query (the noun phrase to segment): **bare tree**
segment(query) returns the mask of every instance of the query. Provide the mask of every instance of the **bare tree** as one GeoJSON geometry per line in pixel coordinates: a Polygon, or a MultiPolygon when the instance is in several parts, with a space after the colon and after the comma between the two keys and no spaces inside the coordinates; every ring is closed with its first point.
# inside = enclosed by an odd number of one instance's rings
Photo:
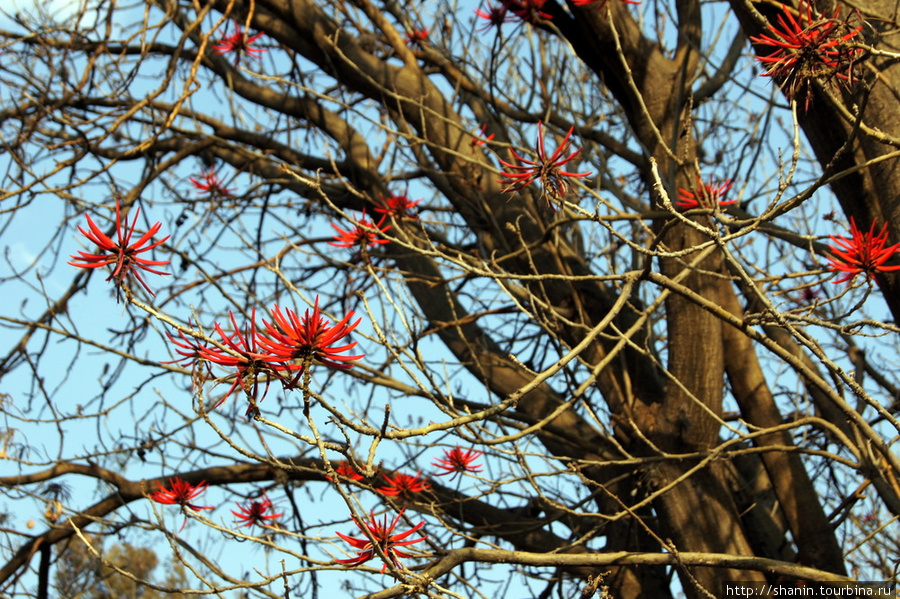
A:
{"type": "Polygon", "coordinates": [[[87,546],[109,572],[159,593],[286,597],[338,588],[364,596],[721,597],[724,582],[894,580],[900,499],[896,376],[900,207],[896,2],[756,2],[750,1],[497,0],[485,3],[276,0],[191,2],[164,0],[128,5],[86,0],[73,15],[19,12],[0,31],[0,212],[6,249],[1,359],[5,563],[0,566],[0,590],[8,596],[49,596],[54,547],[87,546]],[[155,540],[187,576],[153,581],[148,570],[125,566],[89,540],[99,534],[155,540]]]}

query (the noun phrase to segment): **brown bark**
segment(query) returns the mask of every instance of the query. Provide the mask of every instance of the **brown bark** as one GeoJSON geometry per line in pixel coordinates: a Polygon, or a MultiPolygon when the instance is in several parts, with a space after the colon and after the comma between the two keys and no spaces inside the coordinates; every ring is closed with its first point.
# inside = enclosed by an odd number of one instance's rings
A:
{"type": "MultiPolygon", "coordinates": [[[[817,496],[810,492],[812,483],[798,453],[786,452],[767,452],[760,455],[791,533],[797,544],[800,563],[841,574],[846,574],[842,553],[817,496]]],[[[778,426],[782,423],[782,416],[769,389],[750,339],[735,327],[723,326],[726,355],[726,367],[731,388],[744,419],[750,424],[761,429],[778,426]]],[[[773,446],[788,448],[793,446],[793,440],[787,430],[754,437],[754,442],[758,447],[773,446]]],[[[722,307],[740,318],[742,311],[734,293],[722,293],[722,307]]]]}

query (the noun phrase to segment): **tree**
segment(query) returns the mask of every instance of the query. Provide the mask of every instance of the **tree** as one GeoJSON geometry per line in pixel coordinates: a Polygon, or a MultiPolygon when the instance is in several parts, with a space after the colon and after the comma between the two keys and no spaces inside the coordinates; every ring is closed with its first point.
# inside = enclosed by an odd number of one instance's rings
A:
{"type": "Polygon", "coordinates": [[[93,546],[96,541],[88,537],[84,538],[91,546],[79,539],[74,539],[62,545],[55,576],[57,597],[82,597],[86,599],[137,599],[155,599],[182,595],[164,594],[150,587],[142,586],[140,581],[145,581],[169,588],[176,588],[187,584],[183,566],[176,564],[162,582],[155,582],[152,575],[159,563],[158,557],[152,549],[132,546],[128,543],[115,543],[105,552],[102,547],[93,546]],[[123,570],[135,578],[122,575],[123,570]]]}
{"type": "Polygon", "coordinates": [[[0,478],[10,514],[53,504],[45,529],[29,532],[14,518],[4,531],[10,558],[0,569],[0,590],[15,597],[39,589],[51,565],[33,557],[94,527],[151,532],[191,574],[192,589],[262,596],[315,593],[340,579],[365,596],[521,596],[704,597],[721,595],[724,582],[892,580],[898,557],[894,517],[900,515],[895,378],[900,227],[894,3],[669,2],[501,0],[486,4],[291,0],[197,3],[162,0],[132,7],[96,0],[67,18],[22,13],[2,32],[0,129],[6,163],[0,191],[9,270],[5,285],[4,335],[4,453],[17,472],[0,478]],[[46,485],[94,480],[97,491],[63,501],[46,485]],[[236,558],[235,546],[265,549],[236,558]]]}

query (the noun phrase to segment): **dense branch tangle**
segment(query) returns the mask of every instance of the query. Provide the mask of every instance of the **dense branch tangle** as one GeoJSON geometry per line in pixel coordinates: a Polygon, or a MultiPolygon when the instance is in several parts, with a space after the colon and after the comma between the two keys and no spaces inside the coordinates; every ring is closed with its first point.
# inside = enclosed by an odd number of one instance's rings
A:
{"type": "MultiPolygon", "coordinates": [[[[794,114],[773,100],[742,107],[736,90],[769,88],[742,73],[751,60],[710,39],[712,13],[693,0],[672,2],[673,29],[642,30],[649,8],[619,2],[506,2],[503,24],[489,24],[463,5],[259,0],[85,8],[79,26],[18,25],[2,33],[3,227],[10,240],[40,206],[56,218],[23,264],[11,253],[5,286],[29,299],[19,314],[4,314],[4,395],[3,455],[18,471],[1,479],[11,515],[4,542],[14,557],[0,571],[3,593],[47,592],[48,566],[34,558],[48,544],[62,560],[73,543],[96,542],[95,553],[141,530],[192,572],[191,589],[278,596],[284,584],[298,595],[347,577],[360,594],[434,596],[574,596],[588,577],[602,574],[614,597],[674,596],[673,572],[689,597],[717,595],[726,580],[844,580],[847,574],[888,577],[898,552],[887,540],[900,506],[891,371],[871,356],[896,349],[894,330],[879,311],[881,294],[895,311],[894,276],[883,272],[855,287],[824,285],[818,207],[829,199],[818,186],[830,177],[842,206],[858,176],[867,209],[847,209],[861,222],[899,223],[870,170],[891,164],[871,125],[896,105],[881,98],[893,72],[864,90],[882,103],[860,115],[840,104],[858,90],[812,82],[813,104],[831,116],[798,115],[822,164],[806,159],[788,123],[794,114]],[[125,281],[124,303],[114,308],[100,268],[88,275],[61,265],[85,212],[109,234],[115,231],[114,200],[137,219],[137,237],[159,219],[170,238],[154,255],[171,261],[169,277],[154,279],[155,300],[125,281]],[[305,323],[361,317],[353,366],[312,351],[267,361],[277,307],[296,312],[296,336],[305,323]],[[279,520],[278,527],[242,528],[221,505],[211,516],[182,501],[182,516],[150,499],[175,477],[189,486],[208,483],[206,506],[239,500],[250,525],[279,520]],[[221,546],[238,540],[273,552],[248,552],[241,567],[265,574],[236,576],[221,546]],[[45,531],[26,529],[26,504],[45,509],[45,531]],[[386,563],[351,576],[343,565],[368,557],[386,563]],[[733,178],[741,207],[716,203],[733,178]],[[59,439],[34,442],[37,429],[55,429],[59,439]],[[680,213],[676,204],[686,195],[700,208],[680,213]],[[514,593],[490,581],[513,575],[514,593]],[[71,436],[88,422],[95,439],[71,436]],[[334,535],[357,535],[351,548],[334,535]],[[795,162],[779,162],[778,144],[795,162]]],[[[766,27],[763,15],[735,2],[734,12],[750,36],[766,27]]]]}

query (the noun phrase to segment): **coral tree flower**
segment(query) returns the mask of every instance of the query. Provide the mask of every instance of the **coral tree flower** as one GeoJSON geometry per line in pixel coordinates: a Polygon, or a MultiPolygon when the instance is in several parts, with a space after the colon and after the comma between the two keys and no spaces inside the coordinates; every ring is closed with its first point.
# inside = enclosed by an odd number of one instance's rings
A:
{"type": "Polygon", "coordinates": [[[166,364],[176,363],[183,367],[191,366],[191,377],[193,388],[199,388],[212,374],[211,364],[203,358],[204,352],[208,350],[207,345],[194,338],[187,335],[179,329],[177,337],[166,331],[166,335],[171,343],[175,346],[175,352],[179,358],[161,363],[166,364]]]}
{"type": "Polygon", "coordinates": [[[419,204],[422,200],[412,201],[405,195],[392,195],[388,197],[381,196],[380,198],[382,205],[375,208],[375,212],[381,214],[391,216],[398,219],[406,218],[412,220],[417,220],[418,218],[415,214],[411,213],[412,208],[419,204]]]}
{"type": "Polygon", "coordinates": [[[856,275],[863,274],[870,280],[877,271],[883,272],[900,270],[900,265],[885,265],[886,261],[894,255],[900,247],[900,243],[885,247],[888,240],[888,223],[883,224],[880,232],[876,234],[876,221],[873,220],[870,230],[866,233],[862,232],[857,228],[855,221],[851,216],[850,222],[851,228],[851,237],[837,236],[829,236],[836,245],[830,245],[829,268],[836,272],[848,273],[832,283],[837,284],[854,279],[856,275]]]}
{"type": "Polygon", "coordinates": [[[552,15],[542,10],[546,4],[546,0],[501,0],[504,6],[516,17],[522,21],[533,24],[537,23],[542,20],[547,21],[552,20],[552,15]]]}
{"type": "Polygon", "coordinates": [[[249,527],[255,525],[267,528],[278,527],[277,519],[281,517],[284,513],[269,513],[273,507],[273,503],[264,493],[260,498],[251,500],[245,505],[237,503],[238,511],[230,511],[238,519],[234,522],[242,527],[249,527]]]}
{"type": "Polygon", "coordinates": [[[274,322],[263,321],[266,333],[257,337],[259,344],[267,353],[267,361],[280,363],[284,369],[302,371],[305,365],[314,361],[336,369],[348,369],[353,366],[352,361],[362,358],[364,354],[350,356],[341,354],[352,349],[357,345],[356,341],[340,346],[335,345],[349,335],[361,321],[361,317],[351,323],[354,312],[350,310],[342,320],[329,327],[329,320],[322,318],[317,295],[312,313],[307,308],[302,319],[293,311],[288,309],[283,313],[276,304],[270,313],[274,322]],[[293,364],[291,360],[300,359],[303,364],[293,364]]]}
{"type": "Polygon", "coordinates": [[[716,205],[723,206],[735,204],[738,200],[723,200],[724,196],[733,187],[733,182],[729,180],[717,185],[710,179],[709,183],[704,183],[700,177],[697,177],[697,185],[694,190],[678,189],[678,199],[675,206],[681,210],[686,210],[696,208],[708,208],[716,205]]]}
{"type": "Polygon", "coordinates": [[[198,340],[188,336],[183,331],[178,330],[178,338],[167,331],[166,335],[171,343],[176,346],[175,351],[181,358],[163,363],[177,363],[183,366],[202,361],[203,353],[208,350],[208,346],[198,340]]]}
{"type": "Polygon", "coordinates": [[[245,54],[254,58],[258,59],[268,50],[261,48],[256,48],[252,44],[264,35],[262,32],[252,36],[248,36],[239,23],[234,23],[235,33],[225,36],[219,43],[213,46],[216,54],[223,55],[230,53],[234,53],[234,66],[237,67],[240,61],[241,57],[245,54]]]}
{"type": "Polygon", "coordinates": [[[795,100],[802,90],[806,89],[805,109],[808,110],[811,99],[810,80],[830,81],[834,78],[848,82],[852,81],[854,64],[866,54],[862,48],[855,47],[851,41],[861,30],[862,26],[852,28],[846,20],[837,19],[841,8],[837,7],[830,18],[823,14],[814,16],[811,4],[807,1],[801,1],[796,19],[790,6],[782,5],[782,13],[777,16],[777,25],[770,24],[767,33],[749,39],[761,46],[770,48],[770,53],[756,59],[763,63],[768,71],[762,75],[773,77],[780,85],[788,99],[795,100]]]}
{"type": "Polygon", "coordinates": [[[454,478],[456,474],[465,472],[476,473],[481,472],[481,466],[473,463],[477,458],[484,454],[482,451],[472,450],[465,450],[458,446],[456,448],[445,450],[444,459],[437,459],[432,465],[445,471],[438,474],[438,476],[442,476],[452,474],[454,478]]]}
{"type": "Polygon", "coordinates": [[[476,9],[476,16],[487,22],[478,29],[478,32],[484,33],[495,27],[499,28],[505,23],[510,22],[511,19],[506,4],[502,2],[500,6],[496,6],[489,4],[486,6],[487,10],[476,9]]]}
{"type": "MultiPolygon", "coordinates": [[[[364,476],[356,471],[347,461],[341,461],[335,469],[336,474],[354,481],[358,481],[364,479],[364,476]]],[[[325,478],[330,481],[333,480],[330,476],[325,478]]]]}
{"type": "Polygon", "coordinates": [[[173,477],[168,480],[168,489],[158,482],[154,481],[159,490],[150,494],[150,499],[158,503],[172,505],[180,505],[181,507],[190,509],[194,511],[213,509],[213,506],[199,506],[190,502],[204,492],[208,485],[204,480],[196,485],[192,485],[179,477],[173,477]]]}
{"type": "MultiPolygon", "coordinates": [[[[411,545],[426,540],[425,536],[414,539],[406,539],[424,526],[425,522],[421,522],[405,532],[397,534],[392,534],[404,512],[402,509],[388,526],[386,514],[382,520],[376,519],[374,511],[370,512],[369,521],[361,521],[354,516],[353,520],[359,530],[367,535],[362,538],[355,538],[336,532],[338,536],[357,550],[357,557],[346,559],[335,560],[350,567],[356,567],[377,556],[375,545],[379,547],[384,557],[388,559],[395,568],[402,568],[399,558],[409,558],[413,556],[397,548],[411,545]]],[[[381,569],[382,574],[386,571],[388,565],[386,561],[381,569]]]]}
{"type": "MultiPolygon", "coordinates": [[[[597,10],[602,9],[607,4],[608,0],[570,0],[573,5],[582,7],[589,6],[593,5],[597,10]]],[[[626,4],[637,5],[641,3],[640,0],[621,0],[626,4]]]]}
{"type": "Polygon", "coordinates": [[[328,243],[333,246],[349,248],[354,247],[358,247],[361,253],[367,251],[369,246],[385,244],[390,241],[379,237],[379,233],[383,233],[390,229],[391,225],[384,225],[387,216],[385,213],[377,224],[368,219],[364,211],[358,222],[354,224],[352,228],[345,230],[334,224],[330,225],[339,233],[334,236],[335,241],[328,243]]]}
{"type": "MultiPolygon", "coordinates": [[[[542,198],[549,194],[551,200],[559,201],[568,193],[570,184],[566,178],[571,177],[585,177],[591,175],[591,172],[578,173],[562,170],[563,166],[576,158],[580,154],[580,149],[563,158],[570,144],[570,139],[574,126],[569,129],[563,140],[554,153],[548,156],[545,147],[544,133],[542,122],[538,122],[538,140],[536,144],[537,161],[532,161],[524,158],[517,153],[515,149],[510,149],[511,156],[523,164],[516,164],[500,160],[501,165],[511,170],[507,172],[501,172],[503,179],[497,181],[507,186],[502,190],[506,192],[522,190],[534,181],[539,181],[543,188],[542,198]]],[[[554,208],[554,203],[548,199],[548,204],[554,208]]]]}
{"type": "MultiPolygon", "coordinates": [[[[234,381],[229,389],[216,405],[220,405],[237,388],[242,389],[248,397],[256,401],[258,394],[259,375],[272,371],[268,363],[269,357],[258,343],[259,337],[257,333],[256,312],[254,308],[249,319],[241,330],[232,312],[228,312],[232,326],[231,332],[226,332],[218,322],[213,324],[223,346],[233,351],[228,352],[213,346],[204,346],[200,348],[200,357],[217,365],[236,369],[234,381]]],[[[266,390],[268,387],[268,378],[266,379],[266,390]]]]}
{"type": "Polygon", "coordinates": [[[115,242],[101,230],[91,218],[89,214],[85,215],[90,230],[78,226],[78,230],[90,241],[99,247],[104,253],[95,254],[79,251],[68,264],[80,268],[92,269],[115,264],[113,271],[106,280],[114,280],[117,291],[117,301],[120,301],[120,292],[126,280],[133,276],[152,297],[156,295],[141,276],[141,270],[155,274],[164,275],[171,274],[152,268],[169,264],[170,261],[149,260],[138,256],[159,246],[169,239],[169,235],[155,242],[149,243],[161,226],[160,222],[155,223],[146,233],[132,243],[140,210],[136,209],[133,221],[130,226],[122,220],[119,200],[116,200],[116,232],[117,238],[115,242]]]}
{"type": "Polygon", "coordinates": [[[392,477],[386,474],[382,474],[387,483],[386,485],[378,488],[378,491],[387,496],[394,496],[409,495],[423,491],[430,487],[429,482],[419,479],[420,471],[414,476],[409,475],[402,473],[397,473],[392,477]]]}
{"type": "Polygon", "coordinates": [[[208,194],[211,196],[218,196],[231,197],[231,190],[225,188],[224,184],[216,173],[214,167],[211,167],[199,175],[199,179],[194,177],[189,178],[195,188],[196,188],[203,194],[208,194]]]}
{"type": "Polygon", "coordinates": [[[481,146],[485,145],[489,142],[494,139],[495,135],[494,133],[487,135],[486,132],[487,127],[487,123],[481,125],[477,136],[474,136],[470,143],[473,149],[477,146],[481,146]]]}
{"type": "Polygon", "coordinates": [[[428,29],[422,28],[414,28],[406,32],[406,44],[409,46],[415,46],[420,48],[424,48],[427,42],[429,33],[428,29]]]}
{"type": "Polygon", "coordinates": [[[249,402],[248,416],[256,410],[256,403],[264,399],[270,380],[274,378],[280,378],[275,367],[269,363],[271,357],[258,343],[260,336],[257,332],[255,308],[242,330],[238,325],[233,313],[229,312],[232,327],[231,332],[226,332],[218,322],[214,324],[214,329],[220,338],[220,342],[228,351],[190,339],[179,330],[180,339],[167,333],[168,338],[176,347],[176,352],[185,360],[194,361],[196,371],[198,363],[206,362],[234,370],[232,385],[213,407],[219,407],[237,388],[243,390],[249,402]],[[261,398],[259,394],[259,385],[260,377],[265,377],[265,386],[261,398]]]}

